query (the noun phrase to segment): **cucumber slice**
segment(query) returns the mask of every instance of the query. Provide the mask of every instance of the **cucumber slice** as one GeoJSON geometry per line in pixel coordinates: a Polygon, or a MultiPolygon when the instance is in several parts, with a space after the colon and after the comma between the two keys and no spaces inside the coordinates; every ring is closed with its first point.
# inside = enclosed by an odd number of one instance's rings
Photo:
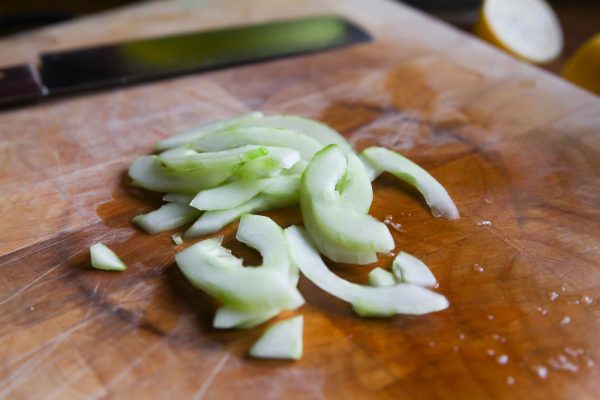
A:
{"type": "Polygon", "coordinates": [[[394,275],[390,272],[382,268],[378,267],[370,271],[368,275],[370,286],[382,287],[395,286],[396,282],[394,275]]]}
{"type": "Polygon", "coordinates": [[[389,287],[375,287],[358,285],[342,279],[329,270],[323,261],[303,230],[295,225],[285,230],[293,259],[303,274],[317,286],[336,297],[352,304],[355,311],[361,316],[390,316],[396,314],[406,314],[419,315],[442,310],[448,307],[448,302],[445,297],[429,290],[413,284],[402,283],[389,287]]]}
{"type": "Polygon", "coordinates": [[[266,194],[279,195],[299,194],[300,189],[301,175],[284,175],[274,178],[272,178],[267,186],[263,188],[261,192],[266,194]]]}
{"type": "Polygon", "coordinates": [[[302,175],[305,169],[308,164],[308,160],[301,159],[291,167],[289,169],[285,170],[282,171],[282,175],[302,175]]]}
{"type": "MultiPolygon", "coordinates": [[[[208,172],[216,170],[230,170],[238,168],[245,163],[268,155],[269,151],[266,147],[262,146],[247,145],[227,150],[204,153],[201,153],[189,147],[181,147],[168,150],[160,154],[159,158],[165,166],[172,170],[185,172],[186,171],[195,171],[204,170],[208,172]]],[[[293,153],[293,150],[289,150],[288,153],[293,153]]]]}
{"type": "Polygon", "coordinates": [[[182,237],[178,234],[173,234],[171,237],[174,244],[178,246],[182,244],[183,242],[183,241],[182,237]]]}
{"type": "Polygon", "coordinates": [[[302,343],[303,320],[303,316],[298,316],[277,323],[269,327],[250,349],[249,353],[252,357],[278,359],[288,359],[297,360],[302,357],[303,341],[302,343]]]}
{"type": "Polygon", "coordinates": [[[304,304],[304,300],[298,290],[288,282],[287,276],[272,268],[243,268],[241,260],[232,255],[229,250],[221,246],[222,236],[202,241],[178,253],[175,257],[177,264],[190,283],[228,306],[239,310],[256,311],[278,309],[294,309],[304,304]]]}
{"type": "Polygon", "coordinates": [[[161,192],[168,192],[188,194],[196,194],[198,191],[214,187],[220,184],[230,177],[232,173],[231,169],[215,170],[188,171],[184,172],[178,171],[174,171],[165,167],[161,162],[158,156],[142,156],[133,161],[129,169],[129,175],[133,180],[134,184],[149,190],[161,192]]]}
{"type": "Polygon", "coordinates": [[[363,252],[386,252],[395,248],[393,239],[386,225],[372,217],[354,210],[350,205],[343,201],[335,188],[339,180],[345,172],[346,166],[346,159],[341,151],[335,145],[331,145],[318,152],[308,165],[302,177],[300,200],[300,205],[306,228],[321,252],[334,261],[341,262],[334,254],[327,253],[327,248],[321,245],[324,237],[349,253],[359,250],[363,252]]]}
{"type": "Polygon", "coordinates": [[[444,217],[450,219],[459,219],[459,213],[454,203],[445,188],[425,170],[413,162],[397,153],[382,147],[372,147],[365,150],[361,153],[361,157],[364,161],[372,166],[376,172],[375,177],[385,171],[394,175],[399,179],[404,181],[414,186],[424,197],[431,210],[432,214],[436,217],[444,217]]]}
{"type": "Polygon", "coordinates": [[[406,252],[400,252],[393,261],[392,268],[395,276],[398,281],[401,282],[411,283],[419,286],[428,287],[437,287],[437,281],[430,269],[422,261],[406,252]]]}
{"type": "Polygon", "coordinates": [[[249,127],[245,128],[237,128],[213,132],[205,135],[194,142],[193,146],[196,150],[205,151],[217,151],[229,149],[245,145],[256,145],[281,147],[293,149],[298,151],[303,159],[310,160],[315,153],[322,147],[316,140],[291,130],[274,128],[249,127]]]}
{"type": "Polygon", "coordinates": [[[116,271],[122,271],[126,269],[125,265],[116,254],[105,245],[101,243],[98,243],[90,246],[91,266],[97,269],[116,271]]]}
{"type": "Polygon", "coordinates": [[[203,213],[187,205],[175,203],[168,203],[149,213],[136,216],[131,221],[147,233],[153,234],[177,228],[198,218],[203,213]]]}
{"type": "Polygon", "coordinates": [[[219,210],[235,208],[251,199],[261,192],[262,189],[270,184],[270,179],[245,179],[236,181],[214,188],[200,191],[189,204],[196,209],[201,210],[219,210]]]}
{"type": "Polygon", "coordinates": [[[158,142],[156,146],[156,150],[163,150],[177,147],[185,144],[190,143],[208,133],[211,132],[223,129],[227,129],[243,123],[250,120],[259,119],[263,117],[262,112],[254,112],[252,113],[224,120],[218,121],[182,132],[158,142]]]}
{"type": "Polygon", "coordinates": [[[336,144],[346,154],[353,153],[354,150],[347,140],[340,134],[326,125],[314,120],[291,115],[272,115],[260,119],[246,120],[239,127],[265,127],[289,129],[311,137],[324,146],[331,144],[336,144]]]}
{"type": "Polygon", "coordinates": [[[373,198],[373,192],[370,177],[359,157],[352,153],[346,154],[347,162],[347,172],[345,176],[346,184],[340,191],[342,200],[351,205],[354,210],[365,214],[369,211],[373,198]]]}
{"type": "Polygon", "coordinates": [[[164,195],[162,199],[163,201],[185,205],[189,205],[195,196],[191,195],[172,193],[168,193],[164,195]]]}
{"type": "Polygon", "coordinates": [[[298,197],[294,192],[293,194],[278,196],[272,195],[260,194],[248,201],[232,209],[207,211],[185,232],[184,238],[188,239],[217,232],[230,223],[239,219],[243,214],[263,211],[270,209],[287,207],[298,203],[298,197]]]}
{"type": "Polygon", "coordinates": [[[281,309],[276,309],[253,311],[247,311],[239,310],[226,306],[222,306],[218,308],[213,321],[213,327],[219,329],[228,329],[235,328],[248,329],[257,326],[281,313],[281,309]]]}

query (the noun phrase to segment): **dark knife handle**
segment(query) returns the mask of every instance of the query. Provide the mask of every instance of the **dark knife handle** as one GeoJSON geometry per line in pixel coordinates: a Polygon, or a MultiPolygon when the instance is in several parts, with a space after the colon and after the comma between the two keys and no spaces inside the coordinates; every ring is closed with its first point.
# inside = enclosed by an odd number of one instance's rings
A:
{"type": "Polygon", "coordinates": [[[33,65],[27,64],[12,66],[0,68],[0,107],[8,106],[26,102],[30,102],[38,100],[47,95],[47,91],[40,78],[39,72],[33,65]]]}

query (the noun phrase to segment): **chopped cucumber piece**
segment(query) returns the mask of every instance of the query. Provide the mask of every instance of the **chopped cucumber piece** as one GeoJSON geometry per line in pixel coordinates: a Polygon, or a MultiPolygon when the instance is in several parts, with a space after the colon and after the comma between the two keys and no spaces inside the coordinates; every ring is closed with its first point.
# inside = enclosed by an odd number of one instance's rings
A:
{"type": "Polygon", "coordinates": [[[125,264],[121,261],[117,255],[105,245],[101,243],[98,243],[90,246],[91,266],[95,268],[104,270],[121,271],[125,270],[126,268],[125,264]]]}
{"type": "Polygon", "coordinates": [[[295,193],[299,195],[300,185],[301,179],[301,175],[283,175],[275,178],[272,178],[267,186],[263,188],[261,192],[266,194],[281,195],[286,195],[295,193]]]}
{"type": "Polygon", "coordinates": [[[295,287],[289,283],[288,278],[278,270],[271,268],[246,268],[242,266],[242,261],[231,254],[230,250],[221,246],[222,237],[218,237],[204,240],[178,253],[175,258],[178,266],[191,284],[229,306],[238,310],[256,311],[278,309],[294,309],[304,304],[304,299],[295,287]]]}
{"type": "Polygon", "coordinates": [[[198,218],[203,213],[187,205],[175,203],[168,203],[149,213],[136,216],[131,221],[148,233],[153,234],[177,228],[198,218]]]}
{"type": "Polygon", "coordinates": [[[372,286],[381,287],[394,286],[396,283],[394,276],[391,272],[379,267],[377,267],[369,272],[368,276],[369,280],[369,284],[372,286]]]}
{"type": "Polygon", "coordinates": [[[285,233],[289,243],[292,257],[296,264],[304,275],[316,285],[334,296],[352,304],[356,312],[362,316],[390,316],[396,314],[408,314],[419,315],[442,310],[448,307],[448,300],[441,295],[416,285],[406,283],[402,283],[389,287],[375,287],[358,285],[342,279],[329,270],[308,238],[305,232],[299,227],[293,226],[286,229],[285,233]]]}
{"type": "Polygon", "coordinates": [[[298,316],[277,323],[269,327],[263,334],[254,344],[251,348],[249,354],[254,357],[260,358],[283,359],[299,360],[302,356],[302,347],[303,316],[298,316]]]}
{"type": "Polygon", "coordinates": [[[363,162],[353,153],[349,153],[346,155],[347,161],[347,172],[344,178],[347,182],[340,191],[342,199],[349,204],[357,211],[365,214],[369,211],[373,198],[373,193],[370,176],[364,166],[363,162]]]}
{"type": "Polygon", "coordinates": [[[376,172],[375,177],[386,171],[394,175],[399,179],[404,181],[414,186],[424,197],[431,210],[432,214],[436,217],[444,217],[450,219],[459,219],[459,213],[454,203],[445,189],[441,184],[426,171],[415,163],[395,152],[381,147],[372,147],[365,150],[361,153],[361,157],[364,161],[372,166],[376,172]]]}
{"type": "Polygon", "coordinates": [[[184,242],[183,241],[182,237],[178,234],[173,234],[171,237],[174,244],[176,245],[180,245],[184,242]]]}
{"type": "Polygon", "coordinates": [[[165,167],[161,162],[159,156],[142,156],[133,161],[129,169],[129,175],[135,184],[146,189],[161,192],[168,192],[188,194],[195,194],[200,190],[214,187],[220,184],[230,177],[232,173],[231,169],[216,170],[184,171],[186,172],[174,171],[165,167]]]}
{"type": "Polygon", "coordinates": [[[282,175],[302,175],[305,169],[308,164],[308,160],[301,159],[291,167],[289,169],[285,170],[282,171],[282,175]]]}
{"type": "Polygon", "coordinates": [[[252,127],[246,128],[237,128],[220,131],[207,134],[192,143],[194,148],[201,151],[217,151],[224,150],[251,144],[256,145],[282,147],[297,150],[305,160],[310,160],[315,153],[322,147],[317,141],[308,136],[287,129],[252,127]]]}
{"type": "Polygon", "coordinates": [[[239,127],[267,127],[288,129],[311,137],[324,146],[331,144],[336,144],[346,154],[354,152],[354,150],[347,140],[340,134],[326,125],[314,120],[291,115],[272,115],[260,119],[246,120],[239,127]]]}
{"type": "Polygon", "coordinates": [[[346,159],[342,152],[333,144],[318,152],[308,165],[302,177],[300,203],[303,219],[308,232],[321,252],[334,261],[342,262],[338,254],[328,252],[328,247],[323,245],[323,239],[330,241],[340,249],[350,253],[357,251],[366,252],[386,252],[394,248],[393,239],[386,225],[374,218],[355,210],[341,198],[335,187],[346,171],[346,159]]]}
{"type": "Polygon", "coordinates": [[[199,210],[217,210],[230,209],[238,206],[248,201],[260,193],[263,188],[269,185],[270,179],[242,179],[214,188],[201,191],[195,196],[189,205],[199,210]]]}
{"type": "MultiPolygon", "coordinates": [[[[267,148],[263,146],[248,145],[227,150],[204,153],[200,153],[189,147],[181,147],[168,150],[160,154],[159,157],[163,164],[170,169],[176,171],[198,171],[202,170],[206,172],[225,170],[230,171],[239,168],[245,163],[267,156],[269,152],[267,148]]],[[[293,154],[293,150],[288,151],[293,154]]]]}
{"type": "Polygon", "coordinates": [[[254,112],[252,113],[236,117],[215,122],[185,131],[172,136],[161,141],[156,146],[156,150],[164,150],[180,146],[191,142],[210,132],[230,128],[250,120],[263,118],[263,114],[259,112],[254,112]]]}
{"type": "Polygon", "coordinates": [[[298,200],[297,194],[293,193],[288,195],[275,196],[275,195],[260,194],[246,202],[232,209],[207,211],[185,232],[184,238],[189,239],[203,235],[207,235],[218,231],[230,223],[239,219],[243,214],[263,211],[270,209],[287,207],[296,204],[298,200]]]}
{"type": "Polygon", "coordinates": [[[428,287],[437,287],[437,281],[430,269],[422,261],[406,252],[400,252],[393,261],[392,268],[396,279],[401,282],[411,283],[419,286],[428,287]]]}
{"type": "Polygon", "coordinates": [[[237,328],[246,329],[254,327],[274,317],[280,313],[281,309],[276,309],[253,311],[238,310],[227,306],[222,306],[218,308],[213,321],[213,327],[219,329],[226,329],[237,328]]]}
{"type": "Polygon", "coordinates": [[[194,196],[192,195],[181,194],[173,193],[168,193],[163,196],[162,200],[166,202],[176,203],[178,204],[189,205],[192,200],[193,200],[194,196]]]}

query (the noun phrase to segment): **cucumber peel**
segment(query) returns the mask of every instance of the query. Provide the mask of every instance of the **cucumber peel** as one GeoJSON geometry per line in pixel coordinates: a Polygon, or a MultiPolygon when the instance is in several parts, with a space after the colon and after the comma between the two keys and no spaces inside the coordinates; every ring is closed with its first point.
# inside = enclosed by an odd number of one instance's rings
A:
{"type": "Polygon", "coordinates": [[[254,343],[249,352],[252,357],[276,359],[286,359],[297,360],[302,357],[303,345],[302,335],[303,327],[303,316],[297,316],[274,324],[268,328],[258,340],[254,343]]]}
{"type": "Polygon", "coordinates": [[[91,246],[90,245],[91,266],[97,269],[107,270],[114,271],[122,271],[126,269],[126,266],[114,252],[105,245],[101,243],[97,243],[91,246]]]}

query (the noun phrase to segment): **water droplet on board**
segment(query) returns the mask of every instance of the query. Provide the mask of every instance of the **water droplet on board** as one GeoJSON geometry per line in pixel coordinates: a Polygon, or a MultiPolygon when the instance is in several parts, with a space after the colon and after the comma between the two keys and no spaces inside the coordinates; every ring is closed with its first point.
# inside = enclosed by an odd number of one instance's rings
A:
{"type": "Polygon", "coordinates": [[[459,350],[459,346],[454,346],[453,349],[454,352],[458,352],[459,350]]]}
{"type": "Polygon", "coordinates": [[[582,302],[589,305],[593,303],[593,299],[589,296],[586,295],[581,298],[581,302],[582,302]]]}
{"type": "Polygon", "coordinates": [[[383,221],[385,224],[389,226],[393,229],[398,232],[404,232],[404,230],[402,228],[402,224],[393,222],[393,216],[391,215],[386,215],[383,221]]]}
{"type": "Polygon", "coordinates": [[[483,201],[485,202],[483,203],[490,205],[488,204],[492,204],[492,199],[489,197],[484,197],[483,201]]]}
{"type": "Polygon", "coordinates": [[[493,357],[495,355],[495,351],[492,349],[487,349],[486,352],[487,355],[491,357],[493,357]]]}
{"type": "Polygon", "coordinates": [[[490,314],[488,316],[487,314],[487,319],[490,320],[494,320],[494,315],[490,314]]]}
{"type": "Polygon", "coordinates": [[[548,310],[542,307],[538,307],[535,309],[543,315],[546,315],[548,312],[548,310]]]}
{"type": "Polygon", "coordinates": [[[532,367],[532,370],[536,373],[539,378],[544,379],[547,377],[548,370],[547,369],[547,368],[541,365],[537,365],[532,367]]]}
{"type": "Polygon", "coordinates": [[[473,265],[473,270],[477,272],[483,272],[485,271],[485,267],[484,266],[477,263],[476,263],[474,264],[473,265]]]}
{"type": "Polygon", "coordinates": [[[566,316],[560,321],[560,325],[565,326],[569,324],[570,324],[571,320],[572,319],[568,316],[566,316]]]}
{"type": "Polygon", "coordinates": [[[492,226],[492,222],[488,220],[477,221],[476,224],[478,226],[492,226]]]}
{"type": "Polygon", "coordinates": [[[35,307],[34,306],[30,306],[29,309],[30,311],[34,311],[35,309],[35,307]]]}
{"type": "Polygon", "coordinates": [[[514,377],[513,377],[509,375],[509,377],[508,375],[506,381],[508,385],[512,385],[516,382],[515,381],[514,377]]]}
{"type": "Polygon", "coordinates": [[[553,291],[549,293],[548,292],[548,297],[551,301],[555,301],[559,296],[559,294],[557,292],[553,291]]]}
{"type": "Polygon", "coordinates": [[[584,350],[581,348],[574,349],[574,348],[569,347],[565,347],[563,350],[564,352],[573,357],[576,357],[584,354],[584,350]]]}
{"type": "Polygon", "coordinates": [[[498,356],[496,360],[498,364],[502,365],[506,365],[508,363],[509,359],[510,358],[506,355],[505,354],[498,356]]]}
{"type": "Polygon", "coordinates": [[[434,347],[435,345],[435,341],[429,341],[428,344],[429,347],[434,347]]]}
{"type": "Polygon", "coordinates": [[[460,335],[458,336],[460,340],[465,340],[465,336],[462,332],[458,334],[460,335]]]}

